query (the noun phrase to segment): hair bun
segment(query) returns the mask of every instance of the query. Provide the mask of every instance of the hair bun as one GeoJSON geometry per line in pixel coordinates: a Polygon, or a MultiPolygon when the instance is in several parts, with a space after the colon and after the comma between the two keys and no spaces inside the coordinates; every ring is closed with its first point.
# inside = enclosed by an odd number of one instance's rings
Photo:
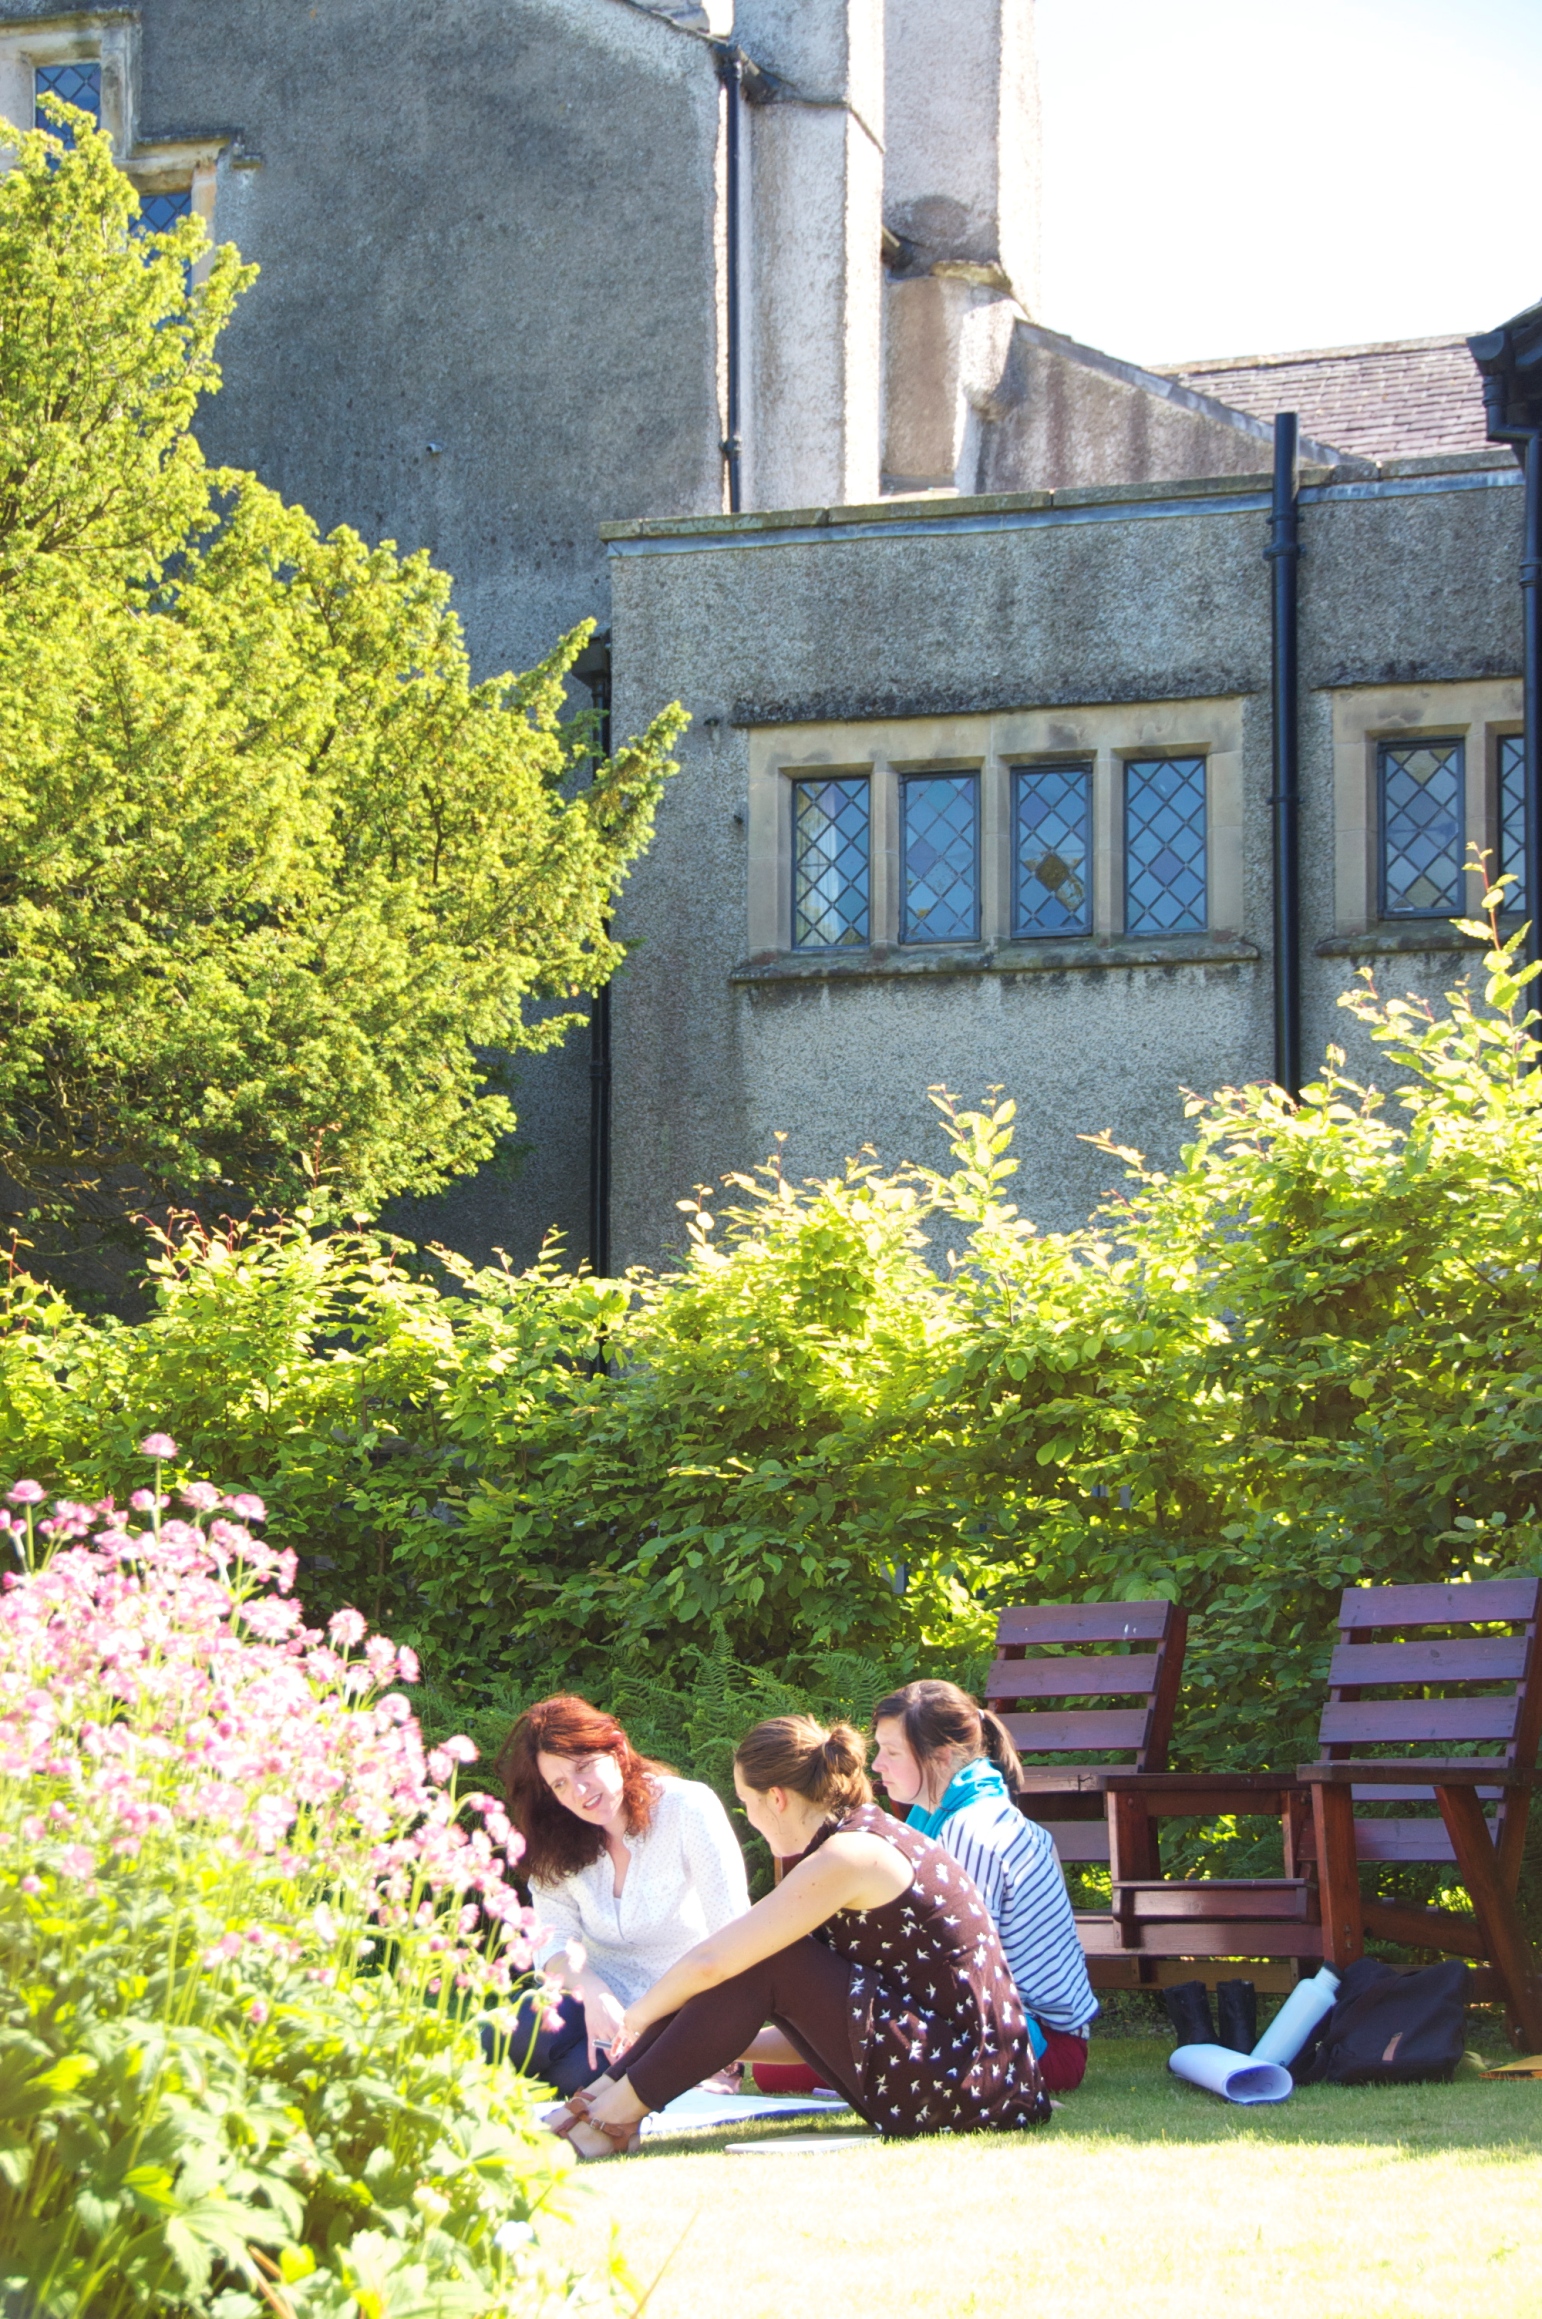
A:
{"type": "Polygon", "coordinates": [[[861,1735],[844,1720],[827,1729],[810,1716],[793,1715],[770,1719],[748,1732],[736,1751],[735,1763],[747,1784],[761,1794],[776,1786],[789,1789],[837,1815],[873,1800],[865,1768],[866,1749],[861,1735]]]}

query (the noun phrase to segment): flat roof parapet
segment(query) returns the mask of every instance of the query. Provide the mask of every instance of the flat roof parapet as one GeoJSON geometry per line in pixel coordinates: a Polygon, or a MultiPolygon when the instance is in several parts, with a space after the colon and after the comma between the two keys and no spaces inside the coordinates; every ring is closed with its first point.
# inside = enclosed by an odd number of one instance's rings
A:
{"type": "MultiPolygon", "coordinates": [[[[1185,503],[1254,502],[1272,492],[1272,473],[1264,472],[993,494],[896,496],[865,504],[766,510],[729,514],[643,517],[599,526],[599,537],[608,544],[697,538],[763,540],[771,534],[807,535],[902,524],[907,532],[996,528],[990,519],[1052,515],[1057,511],[1158,507],[1182,514],[1185,503]]],[[[1308,494],[1354,484],[1374,492],[1376,485],[1484,473],[1519,474],[1509,447],[1497,445],[1488,450],[1415,455],[1382,460],[1350,459],[1332,467],[1302,462],[1299,485],[1308,494]]]]}

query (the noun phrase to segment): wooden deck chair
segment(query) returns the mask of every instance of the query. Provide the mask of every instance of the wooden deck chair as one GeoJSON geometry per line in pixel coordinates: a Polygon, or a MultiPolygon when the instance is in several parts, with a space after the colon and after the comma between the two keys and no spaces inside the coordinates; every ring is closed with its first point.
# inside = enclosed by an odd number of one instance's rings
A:
{"type": "Polygon", "coordinates": [[[1354,1588],[1343,1594],[1318,1760],[1298,1769],[1313,1805],[1310,1845],[1320,1882],[1324,1957],[1337,1968],[1361,1955],[1366,1933],[1487,1963],[1495,1989],[1532,2051],[1542,2050],[1542,1978],[1515,1904],[1542,1722],[1542,1659],[1537,1637],[1542,1580],[1527,1578],[1464,1584],[1354,1588]],[[1357,1865],[1365,1860],[1449,1863],[1466,1887],[1474,1914],[1362,1897],[1357,1865]],[[1427,1807],[1419,1816],[1371,1816],[1355,1807],[1392,1802],[1427,1807]]]}
{"type": "Polygon", "coordinates": [[[1365,1932],[1489,1962],[1474,1994],[1500,1996],[1533,2049],[1542,2049],[1542,1994],[1514,1902],[1542,1709],[1542,1675],[1536,1641],[1539,1581],[1527,1580],[1444,1586],[1350,1588],[1343,1594],[1317,1762],[1287,1774],[1108,1777],[1109,1813],[1188,1814],[1280,1808],[1284,1820],[1286,1876],[1280,1879],[1164,1881],[1114,1868],[1113,1909],[1120,1940],[1148,1969],[1158,1961],[1290,1959],[1307,1968],[1320,1958],[1340,1968],[1362,1953],[1365,1932]],[[1475,1916],[1360,1898],[1358,1863],[1391,1860],[1451,1862],[1468,1885],[1475,1916]],[[1391,1818],[1360,1809],[1396,1800],[1439,1805],[1438,1814],[1391,1818]],[[1409,1748],[1443,1742],[1489,1751],[1453,1757],[1409,1754],[1409,1748]],[[1422,1632],[1418,1641],[1392,1639],[1409,1627],[1422,1632]],[[1491,1821],[1484,1817],[1485,1797],[1498,1805],[1491,1821]]]}
{"type": "MultiPolygon", "coordinates": [[[[999,1615],[994,1662],[984,1688],[985,1703],[1002,1716],[1023,1759],[1023,1809],[1048,1827],[1063,1865],[1110,1865],[1113,1851],[1121,1848],[1127,1873],[1160,1874],[1154,1823],[1147,1814],[1131,1821],[1122,1847],[1103,1793],[1102,1774],[1118,1768],[1144,1775],[1164,1771],[1183,1665],[1187,1620],[1183,1608],[1163,1600],[1007,1607],[999,1615]]],[[[1126,1977],[1120,1968],[1103,1969],[1100,1952],[1119,1950],[1107,1911],[1077,1916],[1093,1979],[1101,1986],[1126,1977]]]]}

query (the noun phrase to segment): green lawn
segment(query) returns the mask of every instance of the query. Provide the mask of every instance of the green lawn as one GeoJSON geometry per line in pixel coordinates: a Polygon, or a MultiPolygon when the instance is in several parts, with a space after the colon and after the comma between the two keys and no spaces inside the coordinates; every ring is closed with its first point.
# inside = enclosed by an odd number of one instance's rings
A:
{"type": "Polygon", "coordinates": [[[1305,2089],[1279,2108],[1235,2110],[1170,2078],[1164,2043],[1137,2038],[1095,2040],[1087,2084],[1037,2134],[863,2146],[780,2158],[725,2155],[725,2141],[808,2132],[808,2123],[697,2136],[583,2170],[573,2194],[574,2224],[557,2241],[600,2260],[615,2225],[624,2252],[653,2319],[881,2319],[916,2312],[948,2319],[1218,2319],[1542,2319],[1542,2080],[1401,2088],[1305,2089]]]}

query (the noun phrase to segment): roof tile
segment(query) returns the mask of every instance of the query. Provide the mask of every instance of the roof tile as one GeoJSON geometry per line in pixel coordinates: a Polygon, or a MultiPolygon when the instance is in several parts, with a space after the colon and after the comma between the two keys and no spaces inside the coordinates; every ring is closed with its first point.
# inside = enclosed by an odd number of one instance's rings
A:
{"type": "Polygon", "coordinates": [[[1484,449],[1487,439],[1480,377],[1463,337],[1452,336],[1284,354],[1229,358],[1152,367],[1246,414],[1267,419],[1283,408],[1299,413],[1302,432],[1349,455],[1375,459],[1484,449]]]}

